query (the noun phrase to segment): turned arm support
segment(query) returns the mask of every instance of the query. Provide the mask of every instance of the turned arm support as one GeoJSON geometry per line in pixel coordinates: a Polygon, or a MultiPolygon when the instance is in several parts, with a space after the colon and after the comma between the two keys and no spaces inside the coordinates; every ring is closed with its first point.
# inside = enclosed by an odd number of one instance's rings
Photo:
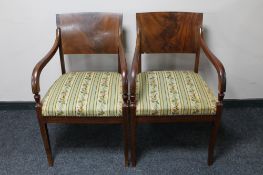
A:
{"type": "Polygon", "coordinates": [[[31,79],[32,93],[36,95],[39,95],[40,89],[40,82],[39,84],[40,75],[43,69],[52,58],[55,54],[58,49],[59,45],[59,29],[57,29],[56,32],[56,38],[54,43],[52,47],[49,51],[35,66],[33,70],[31,79]]]}
{"type": "Polygon", "coordinates": [[[217,72],[218,76],[218,99],[219,101],[223,101],[225,90],[226,92],[226,75],[224,67],[220,60],[214,55],[208,47],[204,39],[202,34],[200,34],[200,41],[201,47],[209,61],[210,61],[215,68],[217,72]]]}

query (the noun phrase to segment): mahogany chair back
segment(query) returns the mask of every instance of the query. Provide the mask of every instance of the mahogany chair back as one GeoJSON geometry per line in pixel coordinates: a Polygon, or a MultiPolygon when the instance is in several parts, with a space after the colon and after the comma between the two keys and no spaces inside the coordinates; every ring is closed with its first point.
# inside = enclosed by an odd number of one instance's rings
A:
{"type": "Polygon", "coordinates": [[[137,19],[137,24],[139,32],[141,39],[141,53],[196,53],[200,47],[199,34],[200,36],[200,28],[202,25],[203,17],[203,13],[175,12],[151,12],[149,13],[138,13],[136,17],[137,19]]]}
{"type": "Polygon", "coordinates": [[[118,41],[120,33],[121,32],[119,28],[121,23],[122,15],[114,13],[101,13],[87,12],[85,13],[58,14],[57,15],[56,20],[57,26],[60,30],[61,34],[61,39],[62,49],[64,54],[114,54],[118,53],[118,41]]]}

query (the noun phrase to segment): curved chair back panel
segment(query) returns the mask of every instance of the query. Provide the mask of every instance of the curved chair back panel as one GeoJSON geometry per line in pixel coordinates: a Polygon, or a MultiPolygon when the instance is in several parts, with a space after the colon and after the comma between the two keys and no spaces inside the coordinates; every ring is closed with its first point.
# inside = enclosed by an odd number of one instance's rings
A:
{"type": "Polygon", "coordinates": [[[97,54],[102,53],[109,54],[118,53],[118,41],[120,25],[121,25],[122,15],[115,13],[92,13],[81,13],[61,14],[57,14],[57,26],[61,31],[61,37],[62,49],[64,54],[97,54]]]}
{"type": "Polygon", "coordinates": [[[203,17],[203,13],[179,12],[152,12],[148,13],[137,13],[137,29],[139,33],[141,41],[141,53],[196,53],[199,49],[200,45],[199,38],[200,32],[200,28],[202,25],[203,17]]]}

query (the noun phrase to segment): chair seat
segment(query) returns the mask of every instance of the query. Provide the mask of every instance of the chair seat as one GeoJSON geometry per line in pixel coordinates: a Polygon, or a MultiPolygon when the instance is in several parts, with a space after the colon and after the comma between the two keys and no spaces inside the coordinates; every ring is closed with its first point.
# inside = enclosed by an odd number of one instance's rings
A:
{"type": "Polygon", "coordinates": [[[59,77],[47,92],[42,101],[42,116],[77,116],[88,117],[95,116],[99,117],[112,116],[122,116],[122,106],[123,102],[122,97],[122,81],[121,74],[114,72],[70,72],[72,73],[67,73],[59,77]]]}
{"type": "Polygon", "coordinates": [[[217,99],[214,95],[200,75],[194,72],[190,71],[153,71],[149,72],[144,72],[137,75],[136,80],[136,95],[137,99],[136,110],[136,115],[140,116],[155,115],[214,115],[216,112],[216,105],[217,99]]]}

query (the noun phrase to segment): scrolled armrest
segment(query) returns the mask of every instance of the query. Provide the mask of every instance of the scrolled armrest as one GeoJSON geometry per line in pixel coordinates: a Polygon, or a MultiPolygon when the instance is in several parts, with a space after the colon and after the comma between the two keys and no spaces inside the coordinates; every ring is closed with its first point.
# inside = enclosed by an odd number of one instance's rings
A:
{"type": "MultiPolygon", "coordinates": [[[[220,60],[216,57],[208,47],[201,33],[200,36],[200,41],[201,47],[208,59],[213,65],[215,68],[217,72],[218,76],[218,86],[219,96],[223,96],[221,97],[223,98],[224,94],[226,90],[226,76],[225,69],[223,65],[220,60]]],[[[222,99],[219,99],[220,101],[224,99],[222,99]]]]}
{"type": "Polygon", "coordinates": [[[59,39],[59,29],[57,29],[56,34],[56,38],[54,43],[52,47],[49,51],[35,66],[33,70],[31,79],[32,93],[36,95],[39,94],[40,90],[40,85],[39,81],[40,75],[43,69],[46,65],[51,59],[55,54],[58,49],[60,40],[59,39]]]}

